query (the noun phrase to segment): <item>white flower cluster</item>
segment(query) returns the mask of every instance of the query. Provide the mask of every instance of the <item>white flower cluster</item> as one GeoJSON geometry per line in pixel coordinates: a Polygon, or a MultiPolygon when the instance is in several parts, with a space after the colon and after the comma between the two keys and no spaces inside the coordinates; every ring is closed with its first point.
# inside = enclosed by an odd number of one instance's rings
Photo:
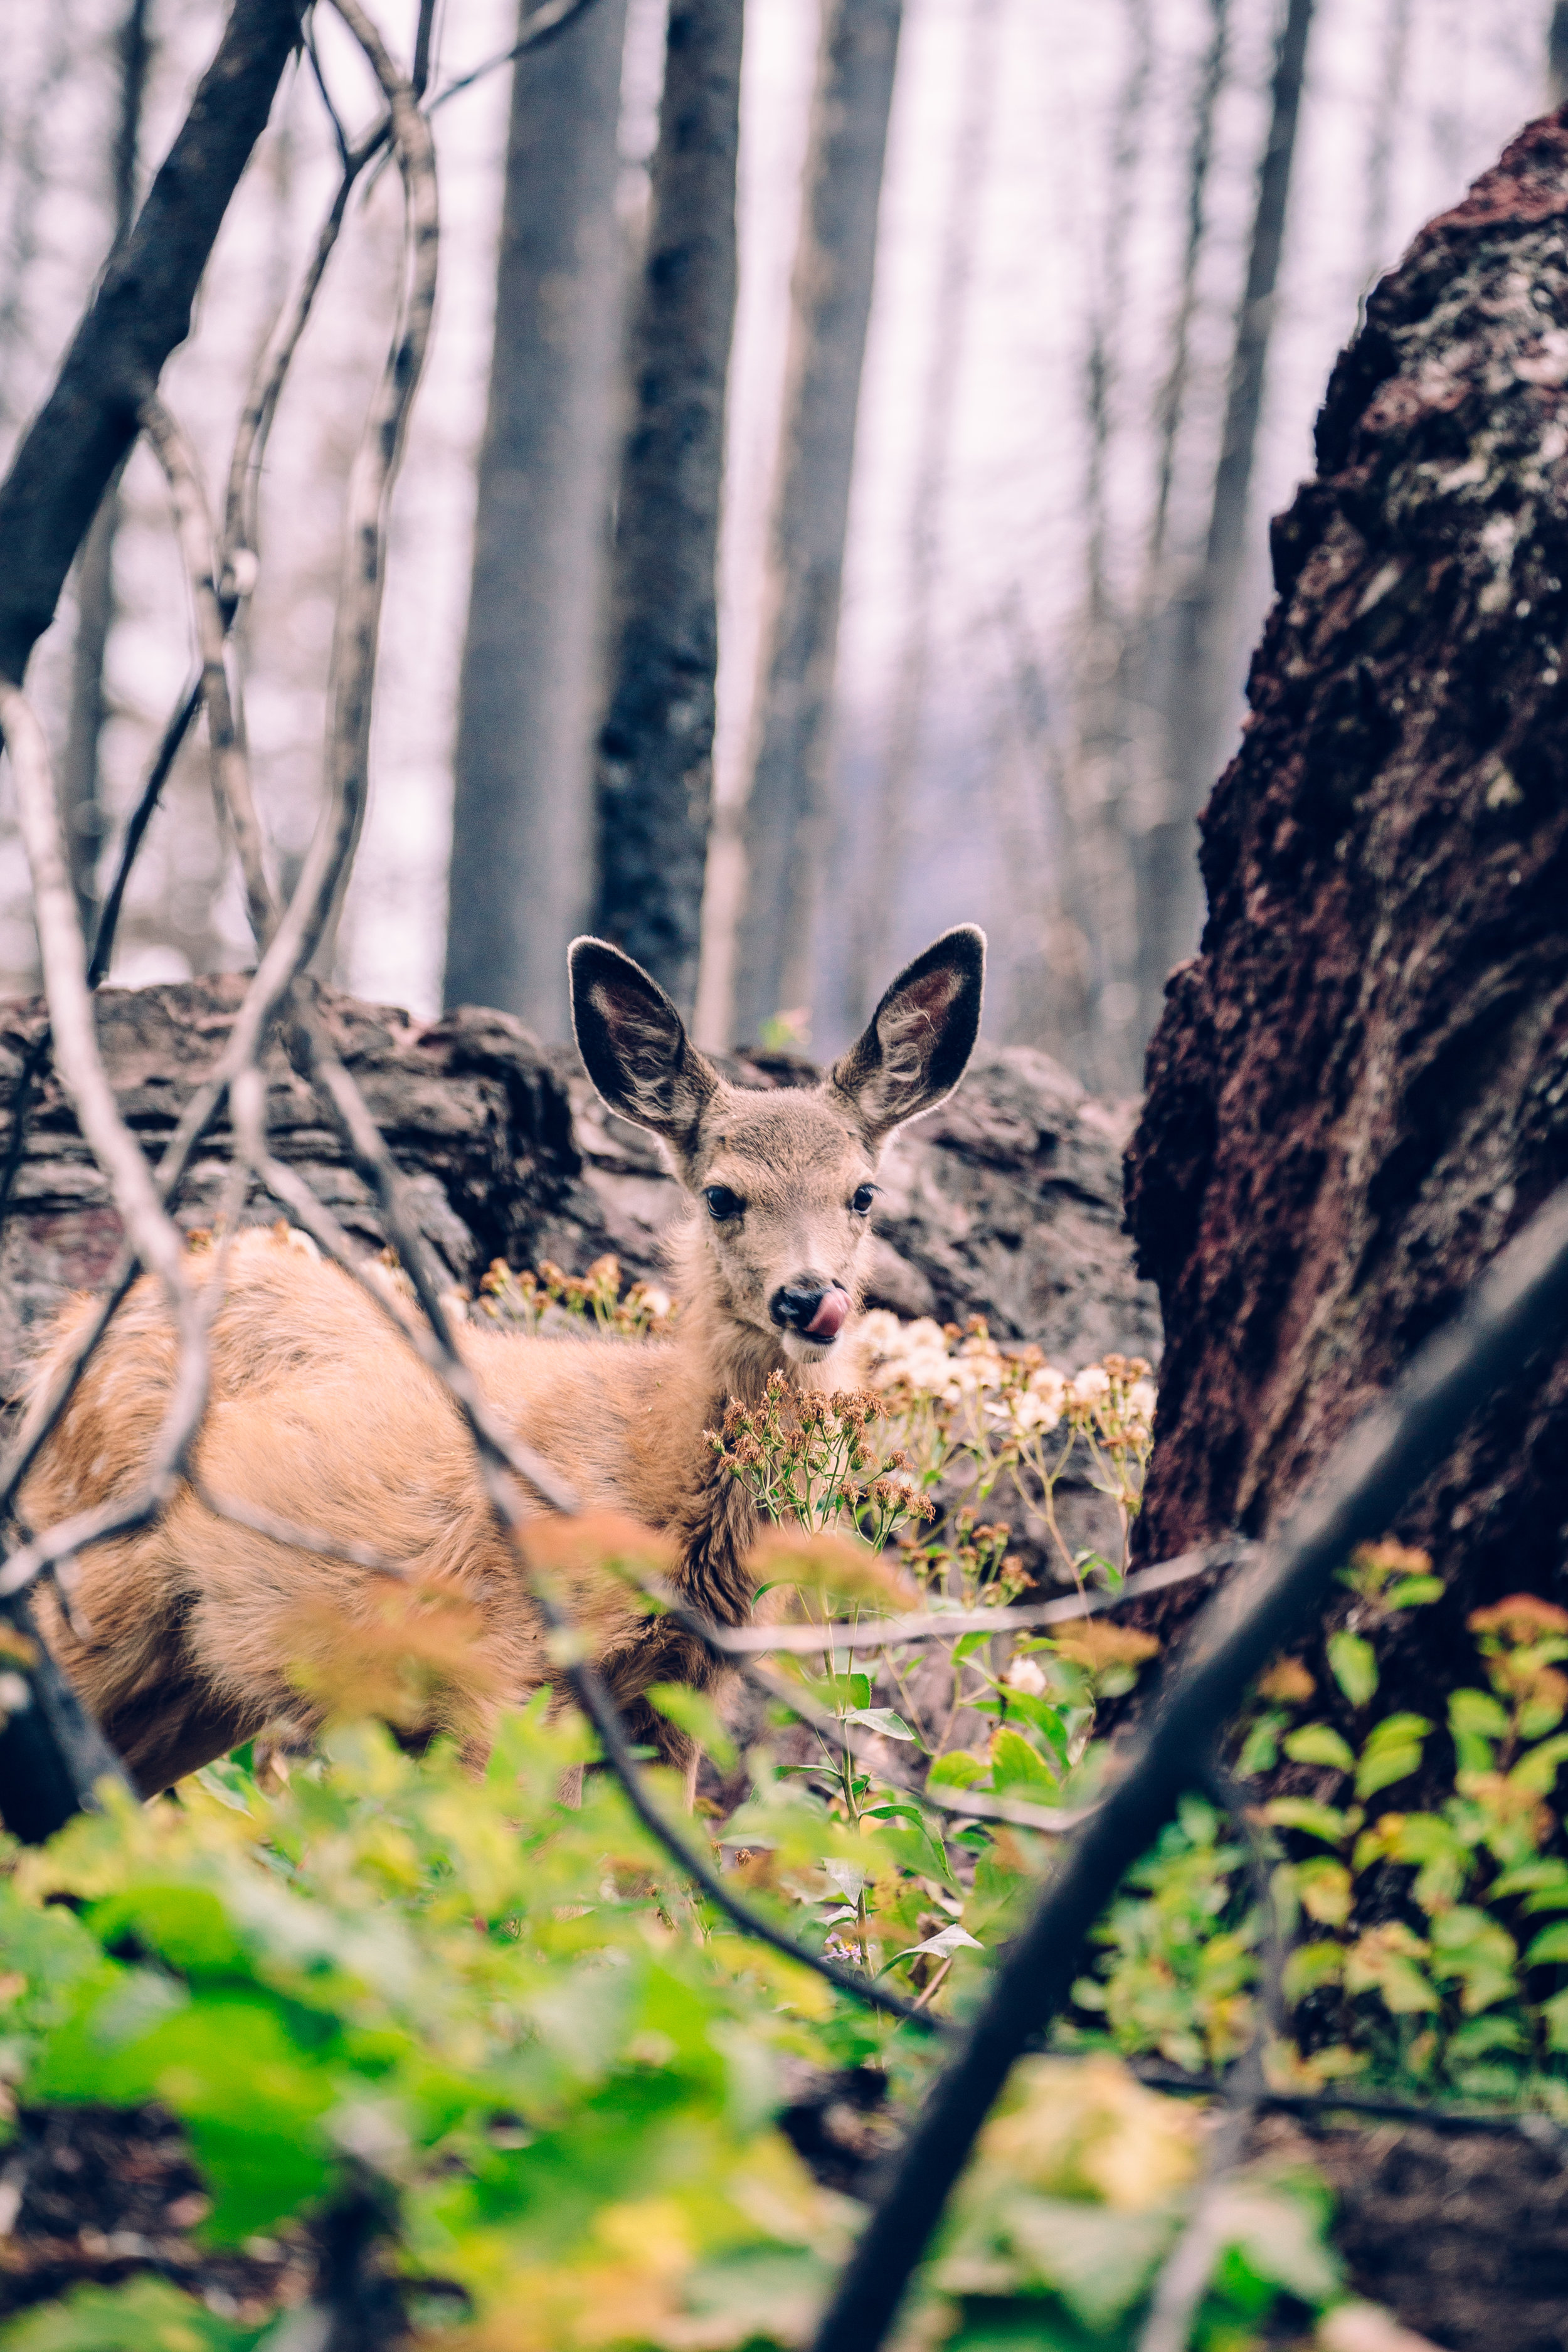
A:
{"type": "Polygon", "coordinates": [[[917,1392],[933,1395],[949,1403],[957,1402],[962,1392],[943,1328],[931,1318],[905,1321],[887,1309],[868,1312],[858,1328],[856,1338],[864,1360],[866,1383],[881,1393],[905,1385],[917,1392]]]}
{"type": "Polygon", "coordinates": [[[953,1345],[941,1325],[929,1317],[905,1321],[888,1310],[873,1310],[863,1318],[856,1333],[866,1384],[881,1392],[907,1389],[952,1407],[966,1400],[983,1400],[988,1420],[1024,1438],[1051,1434],[1068,1413],[1145,1433],[1152,1423],[1156,1393],[1153,1381],[1142,1376],[1128,1383],[1126,1370],[1142,1371],[1142,1366],[1117,1358],[1087,1366],[1071,1377],[1038,1360],[1024,1366],[1037,1349],[1009,1359],[987,1335],[974,1331],[953,1345]]]}
{"type": "Polygon", "coordinates": [[[1065,1376],[1054,1367],[1047,1364],[1032,1369],[1023,1385],[1010,1391],[1005,1401],[1005,1410],[1015,1427],[1023,1435],[1048,1435],[1059,1425],[1069,1385],[1065,1376]]]}

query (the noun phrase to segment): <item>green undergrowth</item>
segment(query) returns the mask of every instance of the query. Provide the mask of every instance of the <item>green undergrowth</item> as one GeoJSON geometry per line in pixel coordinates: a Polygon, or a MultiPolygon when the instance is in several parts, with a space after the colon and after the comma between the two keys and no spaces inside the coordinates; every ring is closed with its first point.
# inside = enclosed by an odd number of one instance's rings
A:
{"type": "MultiPolygon", "coordinates": [[[[281,1786],[262,1787],[241,1753],[146,1808],[113,1795],[37,1853],[14,1853],[0,1895],[5,2074],[13,2101],[37,2106],[162,2105],[182,2122],[213,2202],[198,2234],[216,2247],[285,2235],[369,2171],[396,2212],[396,2252],[416,2314],[443,2312],[440,2341],[498,2352],[569,2352],[597,2346],[752,2351],[802,2345],[861,2219],[858,2207],[816,2185],[775,2126],[786,2065],[882,2064],[904,2101],[917,2095],[934,2053],[695,1905],[607,1778],[590,1770],[580,1806],[561,1801],[563,1780],[588,1751],[574,1722],[548,1720],[542,1702],[503,1723],[487,1776],[477,1785],[445,1749],[412,1759],[377,1727],[344,1728],[281,1786]]],[[[993,2121],[922,2284],[906,2342],[923,2345],[1127,2346],[1202,2167],[1200,2118],[1099,2059],[1030,2061],[993,2121]]],[[[1271,2311],[1310,2315],[1342,2299],[1311,2181],[1273,2176],[1237,2183],[1220,2231],[1226,2252],[1205,2305],[1205,2343],[1242,2347],[1271,2311]]],[[[24,2314],[0,2333],[11,2352],[228,2352],[268,2337],[145,2277],[24,2314]]],[[[787,1781],[762,1793],[773,1893],[752,1891],[794,1927],[865,1872],[892,1885],[909,1866],[897,1822],[847,1829],[787,1781]]]]}
{"type": "MultiPolygon", "coordinates": [[[[863,2209],[816,2182],[778,2126],[786,2100],[850,2067],[879,2073],[894,2120],[911,2112],[943,2049],[742,1934],[689,1886],[597,1762],[590,1734],[542,1696],[502,1721],[482,1779],[441,1741],[416,1758],[376,1726],[347,1722],[292,1769],[246,1749],[145,1808],[114,1794],[38,1852],[7,1851],[0,1881],[0,2076],[16,2108],[162,2105],[182,2123],[212,2202],[197,2233],[216,2248],[289,2238],[372,2183],[417,2336],[468,2352],[773,2352],[805,2345],[863,2209]]],[[[1475,1673],[1430,1718],[1381,1703],[1382,1664],[1443,1589],[1424,1557],[1383,1545],[1357,1556],[1319,1663],[1277,1661],[1230,1736],[1231,1806],[1192,1793],[1100,1920],[1054,2051],[1016,2069],[910,2299],[900,2352],[1131,2352],[1163,2263],[1203,2189],[1206,2119],[1133,2079],[1129,2060],[1221,2074],[1258,2040],[1274,2084],[1568,2109],[1568,1874],[1552,1800],[1568,1746],[1568,1613],[1524,1598],[1470,1618],[1475,1673]]],[[[776,1700],[739,1807],[687,1820],[732,1887],[800,1942],[961,2025],[1052,1864],[1060,1830],[1104,1783],[1103,1706],[1130,1692],[1158,1644],[1104,1618],[1026,1634],[998,1629],[774,1661],[776,1700]],[[1031,1808],[1031,1826],[935,1811],[907,1783],[1031,1808]]],[[[1115,1592],[1142,1497],[1153,1401],[1146,1365],[1114,1356],[1069,1376],[985,1334],[871,1317],[861,1387],[805,1399],[780,1383],[710,1434],[718,1462],[777,1520],[752,1565],[785,1614],[835,1622],[1002,1608],[1025,1580],[1011,1538],[1017,1506],[1049,1533],[1062,1581],[1115,1592]],[[1112,1555],[1068,1551],[1055,1518],[1055,1490],[1069,1469],[1100,1487],[1122,1530],[1112,1555]]],[[[1192,2341],[1209,2352],[1310,2341],[1344,2304],[1321,2192],[1310,2173],[1247,2170],[1209,2192],[1217,2258],[1192,2341]]],[[[242,2321],[151,2276],[37,2308],[0,2329],[4,2352],[290,2352],[297,2319],[242,2321]]],[[[553,1316],[636,1336],[675,1311],[603,1265],[578,1284],[493,1273],[477,1312],[530,1325],[553,1316]]],[[[733,1770],[728,1731],[704,1698],[674,1689],[652,1696],[733,1770]]],[[[408,1687],[438,1682],[451,1628],[435,1612],[408,1687]]],[[[418,1611],[398,1611],[385,1643],[414,1643],[418,1611]]],[[[681,1790],[656,1768],[649,1781],[672,1819],[681,1790]]]]}

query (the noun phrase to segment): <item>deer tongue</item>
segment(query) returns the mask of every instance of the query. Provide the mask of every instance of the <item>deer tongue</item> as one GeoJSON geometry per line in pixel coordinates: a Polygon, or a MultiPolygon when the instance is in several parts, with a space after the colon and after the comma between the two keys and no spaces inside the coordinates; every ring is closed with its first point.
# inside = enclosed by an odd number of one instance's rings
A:
{"type": "Polygon", "coordinates": [[[836,1287],[826,1292],[811,1321],[805,1328],[805,1336],[826,1342],[836,1339],[846,1319],[849,1306],[848,1294],[836,1287]]]}

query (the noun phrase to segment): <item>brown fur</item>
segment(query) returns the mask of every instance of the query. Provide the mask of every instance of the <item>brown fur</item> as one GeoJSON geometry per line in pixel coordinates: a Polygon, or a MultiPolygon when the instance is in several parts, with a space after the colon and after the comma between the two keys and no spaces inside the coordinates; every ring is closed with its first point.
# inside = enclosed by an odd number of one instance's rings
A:
{"type": "MultiPolygon", "coordinates": [[[[206,1492],[400,1562],[408,1586],[215,1517],[184,1485],[156,1524],[83,1554],[71,1630],[47,1592],[38,1598],[48,1640],[145,1793],[281,1720],[307,1737],[358,1660],[366,1706],[382,1706],[384,1654],[399,1641],[439,1660],[424,1727],[449,1727],[479,1752],[492,1712],[551,1680],[552,1668],[512,1547],[494,1520],[465,1426],[444,1388],[348,1276],[292,1238],[249,1233],[234,1243],[212,1338],[212,1383],[195,1464],[206,1492]]],[[[776,1093],[731,1087],[690,1046],[672,1005],[627,958],[591,941],[574,950],[574,1002],[584,1059],[610,1106],[659,1132],[696,1206],[671,1251],[683,1310],[674,1340],[645,1343],[463,1330],[459,1342],[500,1420],[571,1481],[586,1509],[628,1516],[671,1544],[673,1580],[698,1606],[730,1623],[748,1613],[754,1512],[742,1488],[720,1475],[705,1437],[731,1395],[753,1402],[776,1369],[805,1385],[840,1386],[843,1354],[777,1328],[768,1303],[785,1283],[838,1284],[855,1299],[868,1220],[849,1206],[891,1128],[950,1092],[972,1044],[979,1011],[979,934],[959,931],[931,949],[890,988],[866,1035],[819,1090],[776,1093]],[[718,1223],[700,1205],[704,1189],[720,1183],[745,1201],[745,1213],[718,1223]]],[[[137,1488],[170,1396],[175,1341],[160,1289],[144,1278],[112,1322],[22,1494],[24,1517],[37,1528],[137,1488]]],[[[553,1570],[635,1733],[684,1757],[690,1745],[637,1700],[653,1682],[710,1678],[700,1643],[637,1611],[616,1579],[571,1561],[553,1570]]],[[[37,1373],[40,1383],[90,1307],[84,1297],[67,1307],[37,1373]]],[[[187,1262],[200,1282],[217,1261],[209,1255],[187,1262]]]]}

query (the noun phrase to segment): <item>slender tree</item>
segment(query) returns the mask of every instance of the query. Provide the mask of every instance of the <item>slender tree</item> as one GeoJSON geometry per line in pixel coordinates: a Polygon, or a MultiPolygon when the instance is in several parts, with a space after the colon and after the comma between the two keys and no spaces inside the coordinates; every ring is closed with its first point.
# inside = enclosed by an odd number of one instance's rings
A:
{"type": "Polygon", "coordinates": [[[889,950],[889,918],[902,877],[910,798],[919,765],[931,658],[933,608],[963,343],[964,315],[973,264],[973,245],[983,191],[994,78],[998,0],[971,0],[963,81],[932,316],[933,338],[910,499],[905,618],[885,754],[874,804],[869,891],[851,927],[849,1025],[856,1029],[868,1018],[884,979],[889,950]]]}
{"type": "Polygon", "coordinates": [[[1276,53],[1268,136],[1259,169],[1245,285],[1237,321],[1222,432],[1203,559],[1174,614],[1165,712],[1165,813],[1146,835],[1140,879],[1141,1009],[1143,1034],[1153,1029],[1169,969],[1197,943],[1203,898],[1194,830],[1217,757],[1233,666],[1233,640],[1245,559],[1249,497],[1314,0],[1289,0],[1276,53]]]}
{"type": "Polygon", "coordinates": [[[717,651],[717,551],[722,477],[726,388],[736,295],[735,174],[738,152],[743,0],[671,0],[648,235],[632,337],[632,415],[622,460],[616,512],[607,711],[598,741],[596,931],[633,954],[689,1015],[695,1003],[704,874],[710,814],[717,651]]]}
{"type": "MultiPolygon", "coordinates": [[[[121,515],[118,476],[104,494],[77,565],[77,628],[73,646],[67,740],[58,780],[73,883],[84,931],[90,939],[96,903],[96,865],[105,824],[100,793],[100,749],[105,716],[104,662],[114,614],[113,549],[121,515]]],[[[129,236],[133,216],[142,113],[150,58],[148,0],[131,0],[117,38],[120,75],[120,110],[112,160],[113,251],[118,251],[129,236]]]]}
{"type": "Polygon", "coordinates": [[[1072,739],[1065,782],[1079,891],[1074,912],[1087,948],[1086,1022],[1071,1060],[1078,1075],[1092,1087],[1113,1096],[1130,1092],[1137,1082],[1129,1050],[1134,1006],[1128,982],[1138,953],[1136,888],[1126,824],[1128,705],[1135,627],[1113,583],[1109,499],[1117,430],[1116,395],[1127,307],[1128,260],[1153,52],[1153,23],[1149,0],[1125,0],[1126,62],[1113,112],[1103,237],[1093,266],[1083,384],[1086,464],[1083,499],[1085,588],[1077,653],[1072,739]]]}
{"type": "Polygon", "coordinates": [[[566,1035],[565,948],[591,908],[593,848],[591,783],[600,616],[613,457],[622,263],[615,208],[620,81],[627,0],[597,0],[551,45],[520,59],[514,71],[487,424],[480,453],[473,571],[460,688],[446,971],[446,1001],[489,1003],[520,1015],[548,1035],[566,1035]]]}
{"type": "Polygon", "coordinates": [[[790,341],[743,835],[747,872],[736,945],[731,1026],[737,1037],[754,1038],[771,1014],[806,995],[819,826],[822,815],[857,410],[873,282],[878,211],[901,19],[901,0],[825,0],[806,163],[802,226],[794,274],[790,341]]]}
{"type": "Polygon", "coordinates": [[[1412,0],[1389,0],[1384,36],[1382,68],[1367,160],[1362,286],[1363,297],[1395,257],[1387,251],[1391,199],[1391,182],[1395,139],[1404,117],[1404,85],[1409,41],[1412,0]]]}

